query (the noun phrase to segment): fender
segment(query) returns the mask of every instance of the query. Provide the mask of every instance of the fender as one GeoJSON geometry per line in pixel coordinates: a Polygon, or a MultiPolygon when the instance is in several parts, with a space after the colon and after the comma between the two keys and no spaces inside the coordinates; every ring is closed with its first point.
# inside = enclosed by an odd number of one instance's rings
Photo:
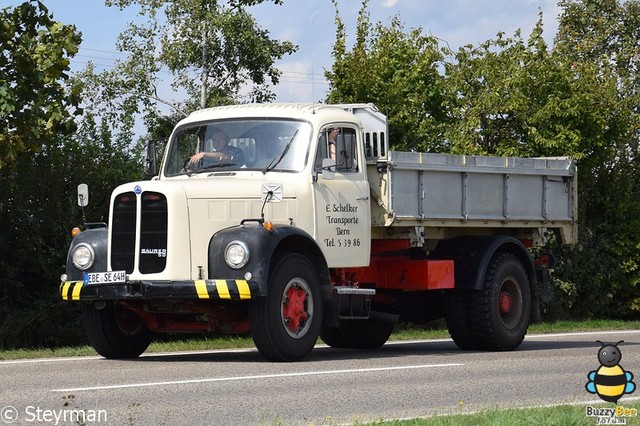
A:
{"type": "Polygon", "coordinates": [[[208,260],[208,278],[225,277],[240,279],[247,279],[247,273],[251,274],[251,279],[259,284],[260,296],[266,296],[268,289],[268,284],[270,271],[280,253],[293,252],[303,254],[309,258],[316,268],[322,283],[322,292],[325,298],[330,298],[329,276],[327,263],[317,243],[308,233],[301,229],[290,225],[274,225],[271,231],[260,225],[249,224],[226,228],[214,234],[209,243],[208,260]],[[227,265],[224,259],[225,248],[233,241],[241,241],[246,245],[249,251],[249,259],[246,265],[239,269],[234,269],[227,265]]]}
{"type": "Polygon", "coordinates": [[[498,252],[506,252],[515,255],[524,265],[531,284],[532,297],[536,295],[536,274],[532,257],[525,246],[518,239],[508,236],[467,236],[463,237],[457,237],[439,242],[431,258],[438,259],[454,259],[455,287],[461,289],[472,289],[479,290],[483,288],[484,280],[491,258],[498,252]]]}
{"type": "Polygon", "coordinates": [[[83,280],[84,272],[107,271],[107,249],[108,227],[100,227],[98,228],[89,228],[74,237],[70,245],[67,256],[66,269],[68,280],[73,281],[83,280]],[[95,253],[95,258],[94,263],[90,268],[85,271],[80,270],[75,267],[72,262],[71,255],[75,247],[81,243],[89,244],[93,249],[95,253]]]}

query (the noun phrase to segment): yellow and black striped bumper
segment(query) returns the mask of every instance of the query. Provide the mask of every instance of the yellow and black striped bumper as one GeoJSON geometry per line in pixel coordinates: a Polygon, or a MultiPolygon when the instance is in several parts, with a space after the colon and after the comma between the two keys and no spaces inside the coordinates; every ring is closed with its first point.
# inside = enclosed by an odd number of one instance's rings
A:
{"type": "Polygon", "coordinates": [[[233,279],[219,279],[215,280],[196,280],[152,282],[148,281],[129,282],[125,284],[109,285],[87,285],[82,281],[65,281],[60,284],[60,295],[63,300],[75,301],[94,300],[207,300],[231,300],[235,301],[248,300],[260,296],[260,290],[257,282],[233,279]]]}

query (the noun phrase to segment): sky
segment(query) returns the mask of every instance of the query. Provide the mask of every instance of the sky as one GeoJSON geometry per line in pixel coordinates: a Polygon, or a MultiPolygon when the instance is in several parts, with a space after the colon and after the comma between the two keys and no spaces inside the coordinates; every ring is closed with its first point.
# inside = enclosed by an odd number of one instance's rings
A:
{"type": "MultiPolygon", "coordinates": [[[[420,27],[424,32],[445,41],[454,49],[467,44],[478,44],[495,37],[498,32],[505,32],[507,36],[513,35],[517,29],[521,29],[524,36],[528,36],[538,18],[539,11],[544,14],[544,36],[550,43],[557,30],[559,10],[556,0],[369,0],[368,8],[372,23],[390,24],[392,17],[398,16],[403,23],[405,30],[420,27]]],[[[280,84],[272,88],[279,102],[306,102],[323,101],[329,87],[324,77],[324,71],[331,68],[332,61],[331,52],[335,37],[335,8],[330,0],[284,0],[284,4],[279,6],[269,1],[249,9],[260,25],[269,32],[273,38],[290,41],[299,46],[299,51],[278,61],[277,66],[282,72],[280,84]]],[[[99,69],[112,67],[115,59],[123,57],[115,48],[117,35],[125,29],[128,23],[137,18],[135,10],[104,6],[104,0],[42,0],[57,21],[76,26],[84,37],[79,52],[72,60],[72,69],[81,70],[91,60],[99,69]]],[[[358,12],[361,6],[361,0],[338,0],[339,11],[347,30],[347,48],[353,45],[358,12]]],[[[2,0],[8,7],[20,4],[21,0],[2,0]]],[[[169,91],[169,80],[164,87],[169,91]]]]}

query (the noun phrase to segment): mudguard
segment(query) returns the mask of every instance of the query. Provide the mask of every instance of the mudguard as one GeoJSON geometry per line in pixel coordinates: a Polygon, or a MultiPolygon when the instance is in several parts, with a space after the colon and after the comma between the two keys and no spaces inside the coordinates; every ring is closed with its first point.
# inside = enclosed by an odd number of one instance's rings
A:
{"type": "Polygon", "coordinates": [[[288,252],[299,253],[308,257],[315,266],[323,284],[323,293],[328,292],[329,280],[327,263],[319,247],[313,238],[302,229],[287,225],[274,225],[271,231],[258,224],[249,223],[224,229],[214,234],[209,243],[208,260],[208,277],[215,277],[221,276],[240,279],[247,279],[245,274],[250,273],[252,281],[257,282],[262,296],[267,295],[270,269],[274,264],[278,254],[288,252]],[[239,269],[234,269],[227,265],[224,259],[224,253],[227,245],[233,241],[241,241],[246,245],[250,253],[248,263],[239,269]]]}
{"type": "Polygon", "coordinates": [[[490,261],[496,252],[506,252],[515,255],[523,264],[530,281],[532,292],[536,289],[536,275],[533,260],[527,249],[518,239],[508,236],[465,236],[440,241],[430,258],[437,259],[454,259],[455,286],[459,289],[474,289],[479,290],[483,288],[484,280],[490,261]]]}
{"type": "Polygon", "coordinates": [[[84,272],[95,272],[107,270],[107,249],[108,227],[99,227],[97,228],[89,228],[75,236],[72,241],[67,256],[66,269],[66,273],[68,280],[73,281],[83,280],[84,272]],[[78,269],[73,266],[71,255],[75,247],[81,243],[85,243],[90,245],[93,249],[95,253],[95,261],[91,268],[84,271],[78,269]]]}

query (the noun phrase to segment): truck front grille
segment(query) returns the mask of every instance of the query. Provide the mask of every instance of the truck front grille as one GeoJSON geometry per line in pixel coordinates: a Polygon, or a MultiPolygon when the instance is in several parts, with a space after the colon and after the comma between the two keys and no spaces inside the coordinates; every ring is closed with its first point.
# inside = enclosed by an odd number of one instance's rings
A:
{"type": "Polygon", "coordinates": [[[132,273],[134,269],[136,230],[136,217],[137,199],[135,193],[130,192],[117,195],[114,201],[113,215],[111,222],[112,231],[111,234],[111,264],[113,270],[124,270],[128,273],[132,273]]]}
{"type": "Polygon", "coordinates": [[[152,192],[144,192],[142,196],[141,226],[140,245],[141,250],[139,269],[141,273],[152,273],[161,272],[165,269],[167,252],[167,232],[168,220],[167,201],[165,196],[161,194],[152,192]]]}
{"type": "Polygon", "coordinates": [[[140,211],[140,236],[136,233],[138,197],[132,192],[126,192],[115,197],[113,210],[111,238],[111,265],[113,270],[124,270],[128,273],[132,273],[135,269],[136,253],[136,239],[140,238],[138,268],[140,272],[145,274],[162,272],[166,268],[168,219],[167,200],[163,194],[152,192],[143,192],[140,198],[141,202],[140,211]]]}

